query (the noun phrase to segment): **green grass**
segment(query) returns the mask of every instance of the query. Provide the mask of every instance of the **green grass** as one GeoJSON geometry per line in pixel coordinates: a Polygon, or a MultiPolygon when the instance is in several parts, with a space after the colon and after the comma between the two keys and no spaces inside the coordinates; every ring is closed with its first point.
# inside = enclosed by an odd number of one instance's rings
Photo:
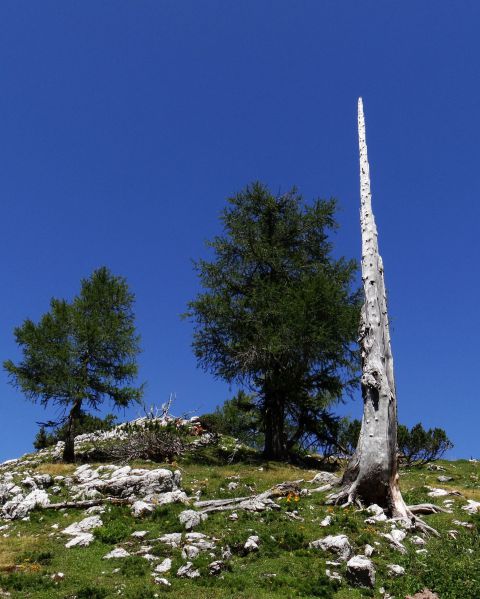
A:
{"type": "MultiPolygon", "coordinates": [[[[238,521],[229,520],[230,511],[213,513],[195,530],[217,539],[213,557],[203,552],[192,562],[202,575],[194,580],[177,578],[174,573],[184,562],[180,552],[153,540],[168,532],[180,532],[177,514],[185,508],[180,505],[159,506],[152,515],[140,519],[132,517],[127,506],[111,506],[102,516],[103,526],[95,531],[95,541],[87,548],[65,549],[66,537],[60,533],[62,529],[85,516],[83,511],[35,510],[28,522],[14,521],[8,530],[8,537],[0,536],[0,589],[10,592],[13,599],[112,599],[119,596],[129,599],[150,599],[157,596],[186,599],[283,599],[306,598],[359,599],[363,597],[380,597],[379,590],[382,586],[397,599],[401,599],[426,587],[437,592],[441,599],[480,599],[480,517],[470,516],[461,509],[467,498],[480,499],[479,465],[465,461],[443,462],[444,472],[431,471],[426,468],[412,468],[401,472],[401,488],[409,504],[427,501],[427,485],[458,490],[464,497],[451,496],[454,502],[453,513],[427,516],[426,520],[440,532],[440,538],[427,539],[427,555],[416,554],[417,547],[406,539],[407,554],[403,555],[392,549],[380,533],[390,531],[387,524],[367,525],[364,521],[368,514],[353,508],[343,509],[326,506],[324,493],[301,498],[296,502],[279,499],[280,510],[261,513],[238,512],[238,521]],[[335,557],[309,547],[309,542],[327,535],[346,533],[357,553],[362,553],[367,542],[376,548],[373,558],[377,574],[375,590],[354,589],[345,584],[332,583],[325,575],[326,561],[335,557]],[[172,570],[164,576],[171,582],[171,588],[153,584],[151,563],[134,554],[143,545],[151,545],[151,553],[161,558],[170,557],[173,562],[172,570]],[[229,546],[233,556],[221,576],[208,575],[208,563],[220,558],[221,548],[229,546]],[[261,538],[259,552],[247,554],[243,548],[246,539],[254,533],[261,538]],[[129,558],[108,560],[101,559],[116,546],[122,546],[133,555],[129,558]],[[393,563],[405,566],[406,576],[392,579],[386,567],[393,563]],[[453,475],[454,480],[444,485],[436,481],[439,474],[453,475]],[[143,539],[133,539],[130,534],[136,530],[146,530],[150,533],[143,539]],[[320,522],[328,513],[334,518],[331,526],[322,529],[320,522]],[[453,519],[469,522],[473,529],[454,526],[453,519]],[[51,575],[60,572],[65,574],[64,580],[54,581],[51,575]],[[447,533],[451,528],[459,531],[455,540],[447,533]],[[290,518],[294,508],[301,520],[290,518]]],[[[264,464],[249,456],[246,462],[222,463],[222,454],[206,449],[200,462],[191,458],[164,467],[181,468],[184,486],[190,494],[201,490],[201,498],[223,498],[260,492],[284,480],[310,479],[316,471],[285,464],[264,464]],[[226,486],[234,479],[239,486],[231,492],[226,486]]],[[[37,471],[70,474],[68,470],[44,463],[38,467],[37,471]]],[[[147,463],[134,465],[151,468],[159,465],[147,463]]],[[[345,567],[333,568],[344,575],[345,567]]],[[[442,498],[433,501],[442,505],[442,498]]]]}

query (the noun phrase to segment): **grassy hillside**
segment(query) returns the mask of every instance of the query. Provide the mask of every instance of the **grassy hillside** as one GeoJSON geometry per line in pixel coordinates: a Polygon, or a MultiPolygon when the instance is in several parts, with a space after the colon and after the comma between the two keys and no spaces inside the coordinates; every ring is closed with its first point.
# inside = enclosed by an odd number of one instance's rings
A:
{"type": "MultiPolygon", "coordinates": [[[[177,569],[186,563],[181,548],[173,548],[157,539],[166,533],[181,532],[187,534],[177,519],[185,504],[158,506],[152,514],[139,518],[132,517],[129,506],[109,506],[101,516],[104,525],[94,530],[95,541],[87,547],[64,548],[67,538],[60,532],[67,526],[86,517],[85,510],[76,509],[56,510],[34,509],[26,519],[0,523],[0,597],[47,599],[96,599],[120,597],[138,599],[168,596],[186,599],[254,599],[308,597],[344,599],[393,596],[398,599],[427,587],[444,599],[478,599],[480,595],[480,516],[467,514],[462,508],[469,499],[480,500],[480,464],[464,461],[441,461],[442,471],[414,468],[401,472],[401,488],[408,503],[453,501],[450,512],[425,517],[429,524],[439,530],[440,538],[426,538],[425,546],[413,544],[410,533],[403,543],[407,552],[401,553],[382,535],[393,528],[390,522],[364,523],[369,513],[352,508],[344,509],[325,505],[325,493],[278,498],[279,510],[258,512],[234,510],[239,519],[231,519],[231,511],[213,513],[194,530],[204,534],[214,547],[189,560],[201,575],[193,579],[177,577],[177,569]],[[326,561],[336,561],[335,555],[308,547],[311,541],[340,533],[347,534],[355,554],[363,554],[366,543],[374,548],[372,558],[376,571],[375,588],[354,588],[345,581],[345,562],[337,566],[328,565],[326,561]],[[171,586],[155,584],[151,571],[167,557],[173,559],[170,572],[159,575],[167,579],[171,586]],[[221,559],[228,546],[232,559],[222,560],[226,568],[217,575],[209,574],[209,563],[221,559]],[[123,547],[130,557],[106,560],[102,558],[116,547],[123,547]],[[460,493],[430,499],[428,486],[460,493]],[[243,546],[251,535],[259,536],[258,550],[247,552],[243,546]],[[406,575],[393,578],[386,567],[391,564],[403,565],[406,575]],[[327,568],[340,574],[342,582],[331,581],[325,574],[327,568]],[[439,474],[454,477],[447,483],[438,483],[439,474]],[[332,516],[331,524],[323,527],[319,523],[328,515],[332,516]],[[134,531],[146,531],[144,538],[131,537],[134,531]],[[154,557],[145,560],[141,553],[154,557]]],[[[318,471],[275,463],[262,463],[252,458],[246,462],[226,463],[214,449],[207,448],[174,464],[163,465],[182,471],[182,488],[190,496],[200,492],[201,499],[252,495],[288,480],[310,480],[318,471]]],[[[44,459],[39,463],[20,462],[11,467],[16,481],[25,473],[70,477],[76,468],[44,459]]],[[[158,463],[135,463],[142,468],[159,468],[158,463]]],[[[315,486],[304,483],[305,490],[315,486]]]]}

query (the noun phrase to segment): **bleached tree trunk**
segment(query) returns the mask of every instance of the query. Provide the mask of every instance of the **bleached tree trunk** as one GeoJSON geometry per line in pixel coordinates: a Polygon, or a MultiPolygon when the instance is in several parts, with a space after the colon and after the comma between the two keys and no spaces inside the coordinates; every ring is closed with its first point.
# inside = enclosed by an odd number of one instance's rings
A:
{"type": "Polygon", "coordinates": [[[362,356],[362,377],[361,381],[364,409],[361,430],[356,451],[349,463],[342,479],[340,491],[331,497],[338,503],[360,503],[367,505],[375,503],[383,507],[390,516],[415,521],[413,514],[406,505],[400,493],[397,460],[397,405],[383,266],[378,247],[377,230],[371,204],[370,179],[362,98],[358,102],[358,125],[360,160],[361,220],[362,248],[362,276],[364,291],[364,304],[362,310],[359,342],[362,356]]]}

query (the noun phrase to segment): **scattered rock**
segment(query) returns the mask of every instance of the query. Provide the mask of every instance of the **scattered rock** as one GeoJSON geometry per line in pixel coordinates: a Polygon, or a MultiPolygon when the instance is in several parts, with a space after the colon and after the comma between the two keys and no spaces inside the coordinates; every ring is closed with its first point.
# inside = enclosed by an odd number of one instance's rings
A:
{"type": "Polygon", "coordinates": [[[320,523],[320,526],[324,527],[328,526],[332,523],[333,519],[331,515],[327,515],[320,523]]]}
{"type": "Polygon", "coordinates": [[[131,508],[132,514],[136,517],[140,517],[147,514],[152,513],[155,509],[154,505],[141,500],[137,500],[132,504],[131,508]]]}
{"type": "Polygon", "coordinates": [[[68,535],[73,536],[77,536],[81,534],[102,526],[102,519],[98,516],[91,516],[84,519],[79,522],[75,522],[63,530],[62,533],[68,535]]]}
{"type": "Polygon", "coordinates": [[[209,571],[210,575],[216,576],[218,575],[225,569],[226,565],[223,561],[219,560],[210,563],[208,566],[209,571]]]}
{"type": "Polygon", "coordinates": [[[171,584],[167,579],[162,577],[158,577],[153,574],[151,575],[154,577],[154,581],[156,584],[168,587],[172,586],[171,585],[171,584]]]}
{"type": "Polygon", "coordinates": [[[192,562],[188,562],[185,565],[180,567],[177,572],[177,576],[180,577],[185,577],[193,579],[194,578],[200,577],[200,573],[198,569],[195,569],[195,568],[192,562]]]}
{"type": "Polygon", "coordinates": [[[325,485],[329,484],[334,485],[338,484],[340,482],[340,478],[329,472],[323,471],[319,472],[308,482],[312,484],[316,484],[325,485]]]}
{"type": "Polygon", "coordinates": [[[375,585],[375,570],[372,561],[364,556],[359,555],[351,558],[347,563],[347,569],[346,571],[347,579],[353,586],[372,587],[375,585]]]}
{"type": "Polygon", "coordinates": [[[228,519],[232,521],[234,521],[238,520],[239,517],[237,513],[235,512],[234,512],[228,516],[228,519]]]}
{"type": "Polygon", "coordinates": [[[104,556],[103,555],[103,559],[110,559],[125,558],[130,556],[130,553],[123,548],[116,548],[104,556]]]}
{"type": "Polygon", "coordinates": [[[342,582],[342,578],[340,574],[336,572],[332,572],[328,569],[326,569],[325,573],[327,577],[331,580],[335,581],[342,582]]]}
{"type": "Polygon", "coordinates": [[[161,536],[158,540],[159,541],[172,547],[173,548],[177,548],[180,546],[181,542],[182,534],[180,533],[169,533],[161,536]]]}
{"type": "Polygon", "coordinates": [[[364,550],[364,555],[367,557],[371,557],[371,556],[375,550],[371,545],[367,544],[366,543],[364,550]]]}
{"type": "Polygon", "coordinates": [[[340,559],[344,561],[348,560],[352,553],[352,549],[347,535],[335,535],[337,536],[330,535],[322,539],[315,540],[309,544],[311,548],[321,549],[324,551],[328,551],[337,554],[340,559]]]}
{"type": "Polygon", "coordinates": [[[244,545],[244,549],[248,552],[253,552],[258,551],[259,547],[259,544],[260,540],[258,536],[254,535],[253,535],[249,537],[244,545]]]}
{"type": "Polygon", "coordinates": [[[427,543],[426,542],[422,537],[418,536],[415,536],[411,538],[411,542],[415,545],[419,546],[423,546],[427,543]]]}
{"type": "Polygon", "coordinates": [[[142,539],[150,533],[147,531],[136,531],[131,534],[131,537],[142,539]]]}
{"type": "Polygon", "coordinates": [[[183,547],[182,554],[182,558],[185,559],[194,559],[198,556],[200,552],[199,548],[193,545],[186,545],[183,547]]]}
{"type": "Polygon", "coordinates": [[[58,573],[53,573],[50,578],[54,581],[57,582],[64,580],[65,576],[65,574],[61,572],[56,572],[58,573]]]}
{"type": "Polygon", "coordinates": [[[425,589],[420,592],[412,596],[410,595],[405,598],[407,599],[440,599],[438,595],[427,589],[425,589]]]}
{"type": "Polygon", "coordinates": [[[428,491],[428,496],[433,498],[436,497],[441,497],[449,495],[451,493],[447,490],[438,488],[433,488],[429,493],[428,491]]]}
{"type": "Polygon", "coordinates": [[[468,502],[465,506],[462,506],[462,510],[463,510],[473,515],[480,511],[480,502],[478,502],[470,499],[466,501],[468,502]]]}
{"type": "Polygon", "coordinates": [[[17,495],[11,500],[5,503],[2,508],[2,515],[4,519],[20,519],[26,517],[28,513],[38,506],[42,507],[49,505],[50,501],[47,493],[43,490],[39,489],[35,489],[25,497],[21,493],[17,495]]]}
{"type": "Polygon", "coordinates": [[[453,477],[444,475],[441,475],[437,477],[437,480],[442,483],[446,483],[454,480],[454,478],[453,477]]]}
{"type": "Polygon", "coordinates": [[[65,546],[66,548],[79,547],[85,547],[89,545],[93,542],[94,538],[93,534],[86,532],[78,535],[71,539],[65,546]]]}
{"type": "Polygon", "coordinates": [[[452,523],[455,525],[467,528],[472,529],[474,528],[474,524],[463,521],[456,520],[452,520],[452,523]]]}
{"type": "Polygon", "coordinates": [[[405,568],[399,565],[395,564],[390,564],[386,566],[389,574],[394,577],[399,577],[404,575],[405,573],[405,568]]]}
{"type": "Polygon", "coordinates": [[[172,565],[172,560],[169,558],[165,558],[162,562],[155,567],[154,572],[160,574],[168,572],[171,569],[172,565]]]}
{"type": "Polygon", "coordinates": [[[202,522],[207,519],[208,515],[202,512],[198,512],[194,510],[186,510],[180,513],[179,518],[180,523],[184,526],[186,530],[190,530],[197,526],[202,522]]]}
{"type": "Polygon", "coordinates": [[[378,515],[384,514],[384,509],[378,505],[376,504],[372,504],[366,508],[366,511],[371,514],[375,516],[380,516],[378,515]]]}

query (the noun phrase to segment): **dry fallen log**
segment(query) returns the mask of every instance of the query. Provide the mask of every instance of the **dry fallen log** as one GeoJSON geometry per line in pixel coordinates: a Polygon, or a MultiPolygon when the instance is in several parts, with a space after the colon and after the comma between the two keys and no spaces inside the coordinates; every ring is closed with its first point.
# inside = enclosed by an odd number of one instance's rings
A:
{"type": "Polygon", "coordinates": [[[56,509],[56,510],[72,508],[86,508],[106,504],[124,505],[133,503],[131,499],[111,497],[107,497],[105,498],[101,498],[89,500],[73,501],[70,502],[54,503],[43,506],[43,509],[56,509]]]}
{"type": "Polygon", "coordinates": [[[260,494],[244,497],[225,499],[197,501],[194,503],[194,507],[201,508],[200,513],[207,513],[217,511],[225,511],[237,509],[243,509],[253,511],[261,511],[268,508],[275,509],[280,508],[272,499],[292,495],[298,495],[302,491],[300,486],[304,480],[288,481],[277,485],[260,494]]]}

